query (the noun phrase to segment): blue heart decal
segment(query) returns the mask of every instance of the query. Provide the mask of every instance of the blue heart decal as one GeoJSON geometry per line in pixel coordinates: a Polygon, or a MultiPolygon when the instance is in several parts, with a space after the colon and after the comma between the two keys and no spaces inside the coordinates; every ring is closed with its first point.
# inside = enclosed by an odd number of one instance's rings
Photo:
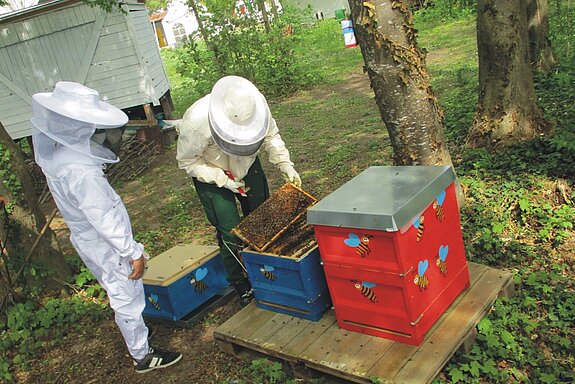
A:
{"type": "Polygon", "coordinates": [[[208,273],[208,269],[206,268],[198,268],[195,273],[196,280],[203,280],[203,279],[208,273]]]}
{"type": "Polygon", "coordinates": [[[354,247],[355,247],[359,246],[360,242],[359,236],[354,233],[350,233],[349,232],[348,237],[344,242],[347,246],[354,247]]]}
{"type": "Polygon", "coordinates": [[[423,276],[427,269],[429,264],[428,260],[422,260],[424,261],[420,261],[418,265],[418,274],[419,276],[423,276]]]}

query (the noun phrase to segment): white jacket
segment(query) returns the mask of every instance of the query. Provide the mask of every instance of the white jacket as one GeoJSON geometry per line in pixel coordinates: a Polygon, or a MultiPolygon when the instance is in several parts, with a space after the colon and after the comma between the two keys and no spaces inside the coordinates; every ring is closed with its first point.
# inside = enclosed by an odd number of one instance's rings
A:
{"type": "MultiPolygon", "coordinates": [[[[210,95],[208,94],[188,108],[183,117],[179,130],[179,136],[177,142],[177,159],[179,168],[185,170],[189,176],[197,178],[200,182],[215,184],[219,187],[224,186],[228,178],[223,171],[229,170],[237,180],[243,179],[254,161],[259,151],[250,156],[236,156],[227,154],[216,144],[211,135],[208,120],[208,114],[210,95]]],[[[268,132],[261,147],[268,152],[270,162],[279,167],[283,164],[293,165],[288,151],[279,133],[275,120],[272,118],[268,132]]]]}
{"type": "Polygon", "coordinates": [[[94,164],[93,160],[84,155],[60,146],[49,163],[44,165],[42,169],[46,176],[47,182],[55,202],[71,232],[70,238],[73,244],[80,248],[77,252],[90,254],[94,247],[109,247],[110,251],[123,258],[138,259],[144,254],[144,246],[134,240],[130,220],[126,209],[121,199],[108,182],[103,172],[101,165],[94,164]]]}

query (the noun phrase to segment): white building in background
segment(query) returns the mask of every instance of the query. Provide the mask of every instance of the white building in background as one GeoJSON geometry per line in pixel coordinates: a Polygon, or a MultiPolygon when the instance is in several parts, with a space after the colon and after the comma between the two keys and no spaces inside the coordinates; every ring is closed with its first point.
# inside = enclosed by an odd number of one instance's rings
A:
{"type": "Polygon", "coordinates": [[[167,47],[176,47],[192,33],[198,29],[198,24],[191,10],[186,4],[184,0],[172,0],[168,5],[166,11],[154,13],[149,19],[152,24],[156,33],[156,39],[160,48],[167,47]]]}
{"type": "Polygon", "coordinates": [[[312,13],[317,14],[321,13],[324,18],[332,18],[336,17],[336,11],[345,10],[344,13],[349,13],[349,6],[347,0],[284,0],[284,4],[296,7],[302,9],[306,8],[308,5],[311,7],[312,13]]]}
{"type": "MultiPolygon", "coordinates": [[[[157,12],[150,16],[150,21],[155,29],[157,43],[160,48],[168,47],[172,48],[176,47],[189,35],[198,29],[198,24],[191,8],[189,8],[184,0],[173,0],[168,3],[167,10],[163,11],[157,12]]],[[[245,5],[245,0],[238,0],[236,3],[236,11],[242,14],[248,14],[248,9],[245,5]]],[[[282,5],[279,0],[274,0],[276,5],[276,12],[281,13],[282,9],[282,5]]],[[[266,1],[266,8],[268,15],[272,20],[273,16],[271,7],[266,1]]]]}

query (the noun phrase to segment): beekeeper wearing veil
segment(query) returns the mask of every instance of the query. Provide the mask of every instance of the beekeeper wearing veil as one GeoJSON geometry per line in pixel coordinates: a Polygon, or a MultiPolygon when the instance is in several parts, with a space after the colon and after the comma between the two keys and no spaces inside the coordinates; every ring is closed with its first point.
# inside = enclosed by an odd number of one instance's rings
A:
{"type": "Polygon", "coordinates": [[[147,256],[142,245],[134,240],[129,216],[121,199],[108,182],[103,171],[104,165],[120,161],[113,149],[119,149],[123,128],[128,121],[127,115],[119,109],[100,100],[98,92],[81,84],[63,81],[57,83],[53,92],[33,94],[32,136],[36,163],[41,167],[54,200],[70,231],[70,240],[83,261],[106,291],[115,314],[115,319],[127,346],[137,372],[142,373],[172,365],[181,359],[181,354],[162,350],[148,345],[148,330],[142,317],[145,301],[142,277],[144,273],[147,256]]]}
{"type": "Polygon", "coordinates": [[[177,145],[177,160],[179,165],[192,179],[197,193],[209,221],[216,229],[221,255],[226,269],[228,281],[233,285],[240,298],[240,304],[245,307],[253,297],[252,288],[239,263],[238,246],[242,242],[230,232],[241,220],[236,204],[236,199],[240,204],[243,216],[246,216],[269,197],[268,181],[257,156],[261,147],[268,153],[270,162],[277,166],[285,179],[297,186],[301,186],[300,176],[295,170],[288,150],[280,135],[277,125],[271,114],[266,100],[254,84],[244,78],[236,76],[226,76],[217,81],[213,87],[211,93],[196,101],[185,113],[179,128],[179,135],[177,145]]]}

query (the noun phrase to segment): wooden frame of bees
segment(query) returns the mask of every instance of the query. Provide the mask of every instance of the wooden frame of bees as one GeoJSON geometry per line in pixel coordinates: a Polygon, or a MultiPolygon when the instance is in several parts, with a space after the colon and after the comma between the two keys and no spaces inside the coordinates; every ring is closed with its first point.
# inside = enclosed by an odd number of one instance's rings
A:
{"type": "Polygon", "coordinates": [[[317,202],[317,199],[306,192],[290,183],[286,183],[274,193],[263,203],[240,222],[241,223],[231,231],[255,251],[294,257],[300,256],[316,245],[313,228],[306,223],[306,210],[317,202]]]}

